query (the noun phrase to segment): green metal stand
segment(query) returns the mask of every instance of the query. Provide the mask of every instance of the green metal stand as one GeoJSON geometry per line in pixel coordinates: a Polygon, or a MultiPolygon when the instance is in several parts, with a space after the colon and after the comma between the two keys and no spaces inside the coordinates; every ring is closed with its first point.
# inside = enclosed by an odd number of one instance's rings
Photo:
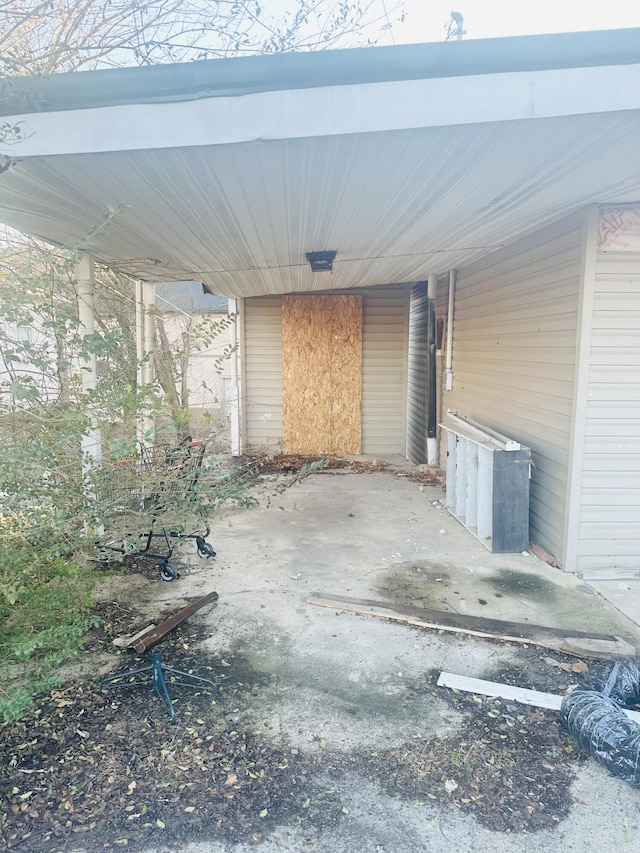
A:
{"type": "Polygon", "coordinates": [[[213,681],[162,664],[160,649],[152,652],[152,664],[148,666],[115,674],[102,679],[100,683],[100,689],[110,689],[132,687],[143,685],[152,685],[156,693],[164,701],[171,718],[171,723],[176,724],[176,716],[171,696],[168,689],[165,675],[178,676],[180,680],[175,679],[171,681],[171,685],[184,686],[195,688],[202,685],[208,685],[216,695],[217,688],[213,681]]]}

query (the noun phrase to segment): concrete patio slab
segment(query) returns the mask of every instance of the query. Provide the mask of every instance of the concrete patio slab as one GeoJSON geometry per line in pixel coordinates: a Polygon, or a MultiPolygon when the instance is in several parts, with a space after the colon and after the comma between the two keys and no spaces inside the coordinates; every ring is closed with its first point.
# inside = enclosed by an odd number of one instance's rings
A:
{"type": "MultiPolygon", "coordinates": [[[[322,592],[446,610],[452,612],[619,635],[640,649],[640,627],[579,578],[548,565],[529,553],[499,555],[488,552],[442,507],[442,487],[412,482],[406,465],[385,472],[354,473],[337,470],[314,474],[280,493],[280,478],[264,478],[260,507],[218,512],[210,539],[219,554],[214,561],[190,562],[178,583],[155,585],[154,608],[216,589],[220,596],[216,608],[199,616],[207,626],[203,648],[227,662],[235,689],[223,697],[222,712],[296,755],[346,757],[359,751],[372,754],[421,738],[443,737],[461,731],[466,719],[434,689],[433,674],[443,670],[498,681],[506,671],[523,685],[546,691],[552,670],[558,690],[566,691],[580,680],[572,671],[558,675],[557,663],[545,649],[420,628],[306,603],[311,593],[322,592]]],[[[192,843],[189,853],[301,853],[307,849],[323,853],[372,853],[470,851],[546,853],[553,850],[599,853],[604,848],[619,850],[640,835],[637,792],[590,761],[578,766],[572,790],[575,805],[556,827],[535,833],[508,833],[492,831],[458,809],[424,801],[414,803],[390,798],[386,788],[353,772],[340,778],[319,775],[316,783],[344,805],[340,821],[295,825],[288,822],[248,844],[192,843]]]]}
{"type": "Polygon", "coordinates": [[[598,581],[592,580],[587,581],[588,585],[617,609],[628,619],[640,626],[640,580],[634,579],[627,580],[602,580],[598,581]]]}

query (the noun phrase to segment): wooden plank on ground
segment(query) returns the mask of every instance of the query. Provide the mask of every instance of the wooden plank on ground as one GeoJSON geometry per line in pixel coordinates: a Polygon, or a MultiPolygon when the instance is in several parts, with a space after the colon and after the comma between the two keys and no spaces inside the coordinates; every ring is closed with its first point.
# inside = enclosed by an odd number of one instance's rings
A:
{"type": "Polygon", "coordinates": [[[427,628],[468,634],[475,636],[536,645],[581,658],[600,660],[616,656],[635,655],[635,648],[618,636],[521,623],[393,604],[388,602],[342,597],[326,593],[318,593],[306,600],[309,604],[385,618],[427,628]]]}
{"type": "MultiPolygon", "coordinates": [[[[546,693],[490,681],[468,677],[443,671],[438,678],[437,685],[472,693],[514,701],[527,705],[559,711],[563,697],[559,695],[546,693]]],[[[640,723],[640,712],[624,709],[627,716],[635,722],[640,723]]]]}
{"type": "Polygon", "coordinates": [[[184,607],[157,625],[153,623],[141,631],[129,637],[124,636],[115,638],[112,642],[120,648],[132,647],[136,652],[141,653],[155,645],[167,634],[207,604],[218,599],[218,592],[212,591],[191,604],[184,607]]]}

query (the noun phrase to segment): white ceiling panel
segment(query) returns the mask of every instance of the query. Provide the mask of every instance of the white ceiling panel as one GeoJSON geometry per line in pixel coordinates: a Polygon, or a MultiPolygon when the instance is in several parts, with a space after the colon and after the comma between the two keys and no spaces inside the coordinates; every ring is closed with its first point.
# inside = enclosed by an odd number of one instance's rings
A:
{"type": "Polygon", "coordinates": [[[132,275],[153,280],[198,279],[219,295],[245,296],[409,282],[465,264],[587,203],[640,201],[640,111],[601,114],[184,148],[159,149],[25,158],[0,175],[0,220],[21,230],[67,245],[83,239],[103,218],[110,205],[123,210],[93,236],[92,244],[98,260],[132,275]],[[333,273],[312,274],[305,259],[306,251],[337,249],[333,273]]]}

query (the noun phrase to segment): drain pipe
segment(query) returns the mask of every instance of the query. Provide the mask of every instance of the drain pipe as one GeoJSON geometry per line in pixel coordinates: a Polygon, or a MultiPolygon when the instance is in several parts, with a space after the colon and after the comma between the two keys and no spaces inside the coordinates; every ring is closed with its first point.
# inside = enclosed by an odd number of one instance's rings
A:
{"type": "Polygon", "coordinates": [[[445,369],[443,379],[443,390],[448,391],[452,391],[453,385],[452,359],[453,357],[453,328],[455,297],[455,293],[457,274],[457,270],[453,269],[449,273],[448,298],[447,327],[446,351],[445,360],[445,369]]]}
{"type": "Polygon", "coordinates": [[[427,297],[427,339],[428,343],[427,366],[427,462],[428,466],[437,466],[438,462],[437,441],[437,411],[436,366],[436,318],[437,278],[436,274],[430,274],[428,278],[427,297]]]}
{"type": "Polygon", "coordinates": [[[230,442],[232,456],[239,456],[241,451],[240,440],[240,404],[238,358],[238,338],[239,304],[237,299],[228,298],[228,313],[235,316],[234,321],[231,326],[231,344],[233,348],[230,366],[230,383],[226,397],[227,410],[230,422],[230,442]]]}

